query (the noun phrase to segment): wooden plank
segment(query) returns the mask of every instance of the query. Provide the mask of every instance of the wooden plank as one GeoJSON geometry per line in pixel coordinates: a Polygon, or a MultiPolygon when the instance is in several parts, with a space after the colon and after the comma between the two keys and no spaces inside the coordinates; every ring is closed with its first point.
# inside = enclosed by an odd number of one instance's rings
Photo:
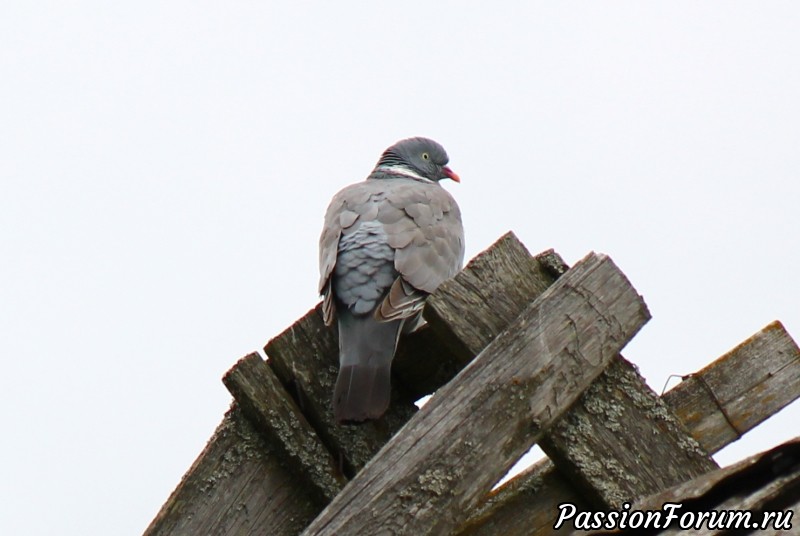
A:
{"type": "MultiPolygon", "coordinates": [[[[434,390],[454,377],[471,356],[455,356],[438,342],[437,335],[429,326],[401,339],[394,371],[396,388],[390,414],[384,421],[357,427],[334,426],[329,415],[329,401],[338,368],[338,344],[335,331],[324,326],[316,307],[267,345],[268,365],[295,401],[346,474],[351,476],[415,413],[410,401],[434,390]]],[[[276,521],[269,534],[296,534],[322,507],[292,486],[298,481],[283,462],[277,463],[277,449],[265,446],[251,449],[248,441],[237,443],[236,437],[248,437],[262,445],[270,444],[259,438],[238,408],[228,416],[148,529],[148,534],[204,533],[204,528],[223,534],[232,526],[233,533],[248,533],[250,528],[257,532],[268,526],[271,516],[276,521]],[[248,454],[241,468],[232,464],[240,460],[242,451],[248,454]],[[199,488],[213,492],[211,497],[200,496],[199,488]],[[290,499],[292,504],[281,509],[275,505],[290,499]],[[253,520],[253,512],[263,512],[261,517],[253,520]],[[253,454],[267,452],[262,460],[253,454]],[[216,483],[212,491],[206,480],[216,483]],[[233,503],[225,507],[225,497],[233,503]]],[[[502,296],[507,304],[513,302],[516,311],[505,306],[506,317],[495,322],[497,332],[504,327],[554,279],[554,273],[564,269],[563,263],[552,251],[539,256],[533,265],[523,245],[510,232],[475,258],[464,270],[469,274],[474,268],[475,274],[458,276],[479,285],[482,278],[491,277],[494,292],[502,296]]]]}
{"type": "Polygon", "coordinates": [[[328,503],[343,488],[347,481],[338,469],[334,460],[272,371],[257,353],[252,353],[242,359],[224,375],[223,381],[248,419],[279,452],[280,456],[301,479],[319,494],[321,502],[328,503]]]}
{"type": "Polygon", "coordinates": [[[146,530],[143,536],[181,536],[199,534],[269,534],[273,536],[298,535],[323,507],[304,486],[296,486],[296,476],[284,466],[275,449],[260,436],[238,408],[234,405],[224,418],[209,442],[146,530]]]}
{"type": "MultiPolygon", "coordinates": [[[[701,474],[717,467],[708,454],[688,436],[682,424],[647,386],[632,365],[619,358],[569,413],[546,437],[541,446],[582,491],[592,496],[597,506],[614,507],[631,498],[651,493],[701,474]],[[641,452],[649,452],[654,463],[641,464],[641,452]],[[629,433],[622,433],[622,422],[629,433]]],[[[487,291],[480,283],[485,275],[491,281],[490,272],[486,274],[473,274],[475,279],[457,278],[442,287],[430,301],[430,322],[444,340],[457,340],[463,344],[465,355],[483,345],[496,334],[495,318],[502,317],[505,301],[498,304],[499,316],[485,309],[496,304],[490,298],[498,293],[489,284],[487,291]]],[[[551,257],[549,262],[534,262],[540,271],[549,268],[548,276],[535,279],[537,283],[545,287],[566,268],[558,257],[551,257]]],[[[520,254],[511,264],[522,263],[525,256],[520,254]]]]}
{"type": "Polygon", "coordinates": [[[558,255],[550,250],[533,257],[513,233],[509,231],[486,250],[477,256],[453,279],[444,283],[429,299],[424,314],[429,323],[421,329],[402,339],[393,366],[393,374],[409,397],[415,399],[431,393],[449,381],[468,363],[498,334],[504,329],[565,270],[566,266],[558,255]],[[474,318],[480,317],[480,331],[468,331],[464,316],[466,310],[474,318]],[[469,348],[460,341],[465,334],[469,335],[469,348]]]}
{"type": "MultiPolygon", "coordinates": [[[[704,449],[714,453],[736,439],[718,405],[710,397],[705,382],[720,378],[744,376],[742,381],[732,382],[740,391],[728,391],[728,400],[749,399],[746,419],[730,413],[729,417],[743,427],[739,430],[744,433],[796,399],[799,390],[795,381],[800,373],[800,361],[797,345],[779,322],[773,322],[703,369],[693,374],[662,397],[704,449]],[[759,396],[762,391],[770,396],[759,396]]],[[[538,470],[525,471],[494,492],[483,506],[477,510],[459,534],[474,536],[519,536],[535,534],[549,534],[551,530],[546,523],[549,514],[551,527],[556,517],[557,505],[550,497],[567,497],[562,502],[578,503],[580,495],[570,480],[557,471],[550,461],[544,461],[535,466],[538,470]],[[521,525],[518,530],[510,530],[515,527],[514,519],[534,519],[530,526],[521,525]],[[524,493],[532,486],[539,491],[534,495],[524,493]]]]}
{"type": "MultiPolygon", "coordinates": [[[[688,512],[699,512],[745,510],[752,512],[751,521],[762,522],[761,512],[768,511],[774,512],[792,510],[797,504],[800,497],[800,436],[774,448],[752,456],[725,468],[714,471],[636,502],[631,509],[640,510],[660,510],[665,502],[679,503],[680,507],[675,513],[679,516],[688,512]]],[[[661,530],[650,530],[648,534],[678,535],[687,533],[676,526],[661,530]]],[[[704,535],[731,534],[730,530],[711,529],[706,526],[702,530],[692,531],[692,534],[704,535]]],[[[769,530],[764,534],[797,534],[797,519],[791,519],[792,531],[779,531],[769,530]]],[[[641,530],[616,530],[613,534],[641,534],[641,530]]]]}
{"type": "Polygon", "coordinates": [[[686,376],[683,381],[664,396],[665,401],[692,431],[695,438],[710,452],[716,452],[800,397],[800,349],[780,323],[776,320],[699,372],[686,376]]]}
{"type": "Polygon", "coordinates": [[[424,315],[441,344],[459,357],[462,365],[467,363],[484,348],[519,315],[522,310],[551,285],[555,279],[545,266],[533,258],[513,233],[509,232],[498,240],[492,248],[493,255],[483,255],[473,260],[468,267],[452,279],[442,284],[427,302],[424,315]]]}
{"type": "Polygon", "coordinates": [[[694,440],[681,422],[648,386],[632,364],[618,356],[613,362],[560,421],[549,432],[540,445],[559,469],[596,507],[619,509],[625,503],[646,496],[701,475],[718,467],[708,453],[694,440]]]}
{"type": "Polygon", "coordinates": [[[341,426],[334,422],[330,402],[338,367],[338,343],[336,331],[324,325],[319,306],[311,311],[285,331],[270,341],[265,348],[269,364],[300,407],[325,444],[341,461],[345,474],[351,478],[416,411],[413,401],[432,392],[454,377],[475,355],[503,329],[555,279],[550,270],[557,269],[560,258],[551,251],[535,260],[512,233],[507,233],[486,250],[477,256],[453,279],[443,284],[430,298],[424,314],[431,324],[401,339],[393,369],[393,396],[389,412],[382,420],[357,426],[341,426]],[[470,338],[471,349],[467,349],[454,338],[466,331],[462,318],[464,309],[472,309],[470,315],[486,317],[481,320],[480,339],[470,338]],[[461,327],[456,335],[446,327],[451,324],[461,327]],[[458,300],[467,296],[469,304],[458,300]]]}
{"type": "Polygon", "coordinates": [[[613,262],[605,256],[590,254],[538,298],[469,365],[449,384],[437,391],[425,407],[397,434],[316,519],[303,534],[357,534],[376,533],[376,527],[388,534],[398,532],[428,534],[449,533],[465,519],[468,511],[573,402],[649,318],[645,304],[613,262]]]}

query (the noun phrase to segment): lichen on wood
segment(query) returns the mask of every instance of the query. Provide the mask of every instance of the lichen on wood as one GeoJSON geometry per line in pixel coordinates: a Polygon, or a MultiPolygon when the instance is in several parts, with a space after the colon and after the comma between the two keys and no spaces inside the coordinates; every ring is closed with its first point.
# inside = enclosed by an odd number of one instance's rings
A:
{"type": "Polygon", "coordinates": [[[589,255],[546,291],[493,340],[470,365],[431,398],[429,402],[316,519],[304,534],[358,534],[373,531],[376,526],[389,533],[446,533],[454,530],[472,508],[519,456],[549,428],[601,371],[650,316],[641,298],[607,257],[589,255]],[[450,479],[452,493],[437,494],[430,484],[450,479]]]}

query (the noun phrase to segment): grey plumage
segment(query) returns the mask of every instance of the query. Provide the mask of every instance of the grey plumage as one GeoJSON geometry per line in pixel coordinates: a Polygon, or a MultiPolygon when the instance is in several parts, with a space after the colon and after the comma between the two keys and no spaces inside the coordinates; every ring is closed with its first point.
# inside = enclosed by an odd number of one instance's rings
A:
{"type": "Polygon", "coordinates": [[[326,325],[339,324],[340,370],[334,393],[333,403],[335,418],[339,422],[375,419],[384,413],[389,404],[391,363],[400,334],[414,329],[420,322],[424,299],[444,281],[457,273],[463,264],[464,238],[459,208],[452,197],[438,182],[442,178],[459,179],[447,166],[448,156],[439,144],[425,138],[411,138],[399,142],[385,151],[375,168],[365,181],[348,186],[335,195],[328,208],[320,241],[320,292],[323,296],[323,309],[326,325]]]}

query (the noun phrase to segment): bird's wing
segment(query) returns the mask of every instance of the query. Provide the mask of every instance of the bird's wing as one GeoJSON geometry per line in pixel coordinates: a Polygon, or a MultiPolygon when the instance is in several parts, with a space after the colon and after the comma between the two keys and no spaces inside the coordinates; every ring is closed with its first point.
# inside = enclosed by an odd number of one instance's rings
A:
{"type": "Polygon", "coordinates": [[[396,280],[375,314],[378,319],[387,320],[411,316],[421,309],[428,294],[432,293],[441,283],[455,275],[462,267],[464,252],[464,236],[459,207],[450,194],[438,184],[429,184],[411,180],[394,180],[385,200],[378,213],[378,220],[382,222],[390,245],[395,251],[394,265],[400,276],[396,280]]]}
{"type": "Polygon", "coordinates": [[[373,204],[369,199],[375,194],[376,188],[368,182],[362,182],[348,186],[337,193],[331,201],[326,212],[319,244],[319,266],[320,272],[319,291],[323,296],[323,316],[327,325],[332,325],[335,314],[333,303],[332,280],[331,276],[336,265],[339,251],[339,243],[343,232],[348,232],[359,219],[374,218],[368,211],[374,212],[373,204]]]}

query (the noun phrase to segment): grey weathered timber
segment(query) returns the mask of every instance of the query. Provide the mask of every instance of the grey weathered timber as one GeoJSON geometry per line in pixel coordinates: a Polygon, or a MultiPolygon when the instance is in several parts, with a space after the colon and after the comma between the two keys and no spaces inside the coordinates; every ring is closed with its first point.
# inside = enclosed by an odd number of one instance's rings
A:
{"type": "Polygon", "coordinates": [[[456,528],[475,504],[508,469],[561,416],[649,318],[645,303],[610,259],[591,253],[548,289],[482,351],[479,356],[452,381],[440,390],[345,488],[303,534],[444,534],[456,528]]]}
{"type": "MultiPolygon", "coordinates": [[[[270,518],[274,518],[273,534],[297,534],[321,508],[309,486],[297,486],[296,471],[277,458],[277,448],[262,439],[238,409],[225,417],[217,432],[189,470],[148,529],[148,534],[201,534],[206,527],[213,533],[225,534],[228,526],[235,533],[262,533],[270,518]],[[252,451],[250,441],[237,442],[240,435],[264,446],[252,451]],[[281,508],[277,506],[290,499],[292,503],[281,508]],[[207,478],[213,487],[203,484],[207,478]],[[245,495],[249,502],[240,500],[245,495]],[[257,518],[253,512],[262,512],[257,518]]],[[[393,372],[394,398],[389,416],[383,421],[362,426],[339,427],[327,421],[333,384],[338,368],[338,345],[335,330],[324,326],[317,306],[290,328],[270,341],[266,348],[270,367],[347,474],[352,476],[415,411],[409,401],[431,392],[454,377],[469,359],[463,355],[457,356],[438,343],[437,334],[428,326],[401,339],[393,372]]],[[[484,280],[492,284],[492,291],[506,304],[492,322],[496,331],[483,335],[486,343],[509,324],[565,267],[559,257],[550,251],[536,257],[534,264],[526,250],[511,232],[474,258],[456,279],[464,291],[452,293],[463,297],[471,285],[481,287],[484,280]]],[[[487,314],[496,315],[490,307],[482,306],[487,314]]],[[[450,307],[458,315],[459,304],[450,307]]]]}
{"type": "Polygon", "coordinates": [[[651,494],[701,475],[718,467],[710,456],[691,435],[669,408],[647,385],[645,381],[629,362],[618,356],[559,422],[550,430],[540,445],[557,467],[599,508],[621,508],[622,504],[651,494]]]}
{"type": "MultiPolygon", "coordinates": [[[[660,510],[665,502],[681,504],[678,515],[688,512],[733,511],[752,511],[751,521],[759,522],[763,520],[761,512],[766,511],[775,512],[795,509],[800,501],[800,436],[774,448],[752,456],[725,468],[717,470],[654,495],[636,501],[632,508],[640,510],[660,510]]],[[[796,509],[791,519],[792,530],[772,531],[757,531],[753,534],[797,534],[796,509]]],[[[707,536],[733,533],[731,531],[706,527],[690,533],[707,536]]],[[[667,529],[649,531],[648,534],[669,535],[688,534],[676,526],[667,529]]],[[[618,531],[614,534],[640,534],[641,530],[618,531]]],[[[573,534],[588,534],[577,531],[573,534]]]]}
{"type": "Polygon", "coordinates": [[[393,375],[402,385],[404,392],[416,399],[431,393],[449,381],[468,363],[499,333],[504,329],[565,270],[566,266],[558,255],[551,250],[533,257],[513,233],[509,231],[483,252],[478,255],[454,278],[442,284],[428,300],[424,313],[428,324],[409,336],[402,338],[393,367],[393,375]],[[465,315],[480,317],[480,322],[471,331],[465,321],[465,315]]]}
{"type": "Polygon", "coordinates": [[[663,397],[679,418],[691,428],[693,434],[709,452],[716,452],[765,420],[800,396],[800,349],[779,321],[775,321],[699,372],[686,376],[684,380],[663,397]]]}
{"type": "Polygon", "coordinates": [[[246,416],[276,449],[281,459],[320,494],[321,502],[327,503],[343,488],[347,481],[338,469],[334,460],[272,371],[257,353],[252,353],[242,359],[223,376],[223,381],[246,416]]]}
{"type": "MultiPolygon", "coordinates": [[[[708,454],[689,438],[684,427],[649,388],[631,364],[620,357],[595,383],[576,406],[546,435],[541,445],[560,467],[586,493],[593,495],[598,506],[613,507],[632,497],[646,495],[701,474],[717,467],[708,454]],[[641,452],[648,452],[658,463],[640,464],[641,452]],[[642,429],[620,433],[621,423],[629,423],[642,429]]],[[[481,330],[471,330],[471,320],[460,323],[456,311],[464,308],[461,304],[469,301],[455,293],[439,293],[431,302],[431,308],[443,310],[445,319],[443,331],[453,333],[455,338],[475,341],[479,346],[481,330]],[[451,298],[440,305],[443,295],[451,298]]],[[[550,258],[539,256],[538,265],[549,268],[550,282],[567,268],[560,258],[551,253],[550,258]]],[[[548,278],[539,278],[542,284],[549,284],[548,278]]],[[[491,329],[486,329],[486,336],[492,336],[491,329]]]]}
{"type": "Polygon", "coordinates": [[[500,254],[476,257],[465,270],[452,279],[442,284],[427,301],[424,316],[435,333],[440,344],[450,348],[454,355],[459,356],[462,364],[466,364],[492,341],[494,337],[509,325],[531,301],[541,294],[555,279],[545,266],[530,254],[513,233],[509,232],[496,242],[492,249],[500,254]]]}
{"type": "Polygon", "coordinates": [[[417,410],[412,401],[432,392],[451,379],[556,278],[550,271],[564,268],[559,258],[552,252],[533,258],[515,236],[509,232],[476,257],[453,279],[444,283],[429,299],[424,315],[431,324],[401,339],[393,369],[393,399],[388,413],[382,420],[355,426],[341,426],[334,422],[330,402],[338,368],[338,344],[336,330],[324,326],[319,305],[265,346],[269,364],[286,388],[296,399],[304,414],[332,453],[340,458],[346,475],[352,477],[417,410]],[[481,317],[479,334],[470,332],[464,321],[465,310],[471,310],[470,316],[481,317]],[[459,342],[463,335],[470,348],[459,342]]]}
{"type": "MultiPolygon", "coordinates": [[[[719,406],[710,399],[705,383],[715,378],[729,378],[737,390],[727,392],[730,400],[738,400],[750,394],[750,403],[741,414],[729,414],[729,418],[739,423],[741,434],[745,433],[796,399],[798,395],[797,377],[800,373],[800,354],[797,345],[779,322],[773,322],[703,369],[693,374],[661,398],[681,420],[692,435],[707,452],[715,452],[738,438],[732,434],[719,406]],[[734,381],[741,371],[760,371],[746,374],[751,380],[734,381]],[[758,388],[768,396],[751,396],[758,388]]],[[[579,506],[583,500],[571,481],[562,475],[549,460],[542,460],[492,493],[481,507],[474,512],[459,534],[465,536],[524,536],[551,533],[558,502],[572,502],[579,506]],[[521,518],[532,520],[529,525],[519,524],[514,521],[521,518]],[[536,495],[527,492],[531,489],[537,489],[536,495]]]]}
{"type": "Polygon", "coordinates": [[[238,408],[234,406],[226,415],[205,448],[146,530],[144,536],[228,535],[241,534],[268,534],[272,536],[297,535],[319,512],[323,506],[307,486],[297,485],[297,479],[279,458],[274,448],[260,436],[238,408]]]}

